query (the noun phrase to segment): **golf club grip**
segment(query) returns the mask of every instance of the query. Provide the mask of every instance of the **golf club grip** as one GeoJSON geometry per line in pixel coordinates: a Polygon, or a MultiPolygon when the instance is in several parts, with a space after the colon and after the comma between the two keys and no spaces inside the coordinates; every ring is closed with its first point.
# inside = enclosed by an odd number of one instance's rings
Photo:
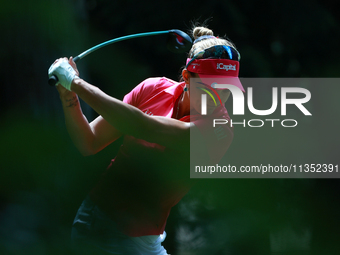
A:
{"type": "MultiPolygon", "coordinates": [[[[50,77],[48,81],[48,84],[51,86],[55,86],[57,83],[59,81],[57,76],[55,75],[54,75],[50,77]]],[[[77,56],[72,60],[75,62],[76,62],[81,59],[77,56]]]]}
{"type": "Polygon", "coordinates": [[[53,75],[49,78],[48,83],[50,86],[55,86],[56,85],[58,81],[58,77],[54,75],[53,75]]]}

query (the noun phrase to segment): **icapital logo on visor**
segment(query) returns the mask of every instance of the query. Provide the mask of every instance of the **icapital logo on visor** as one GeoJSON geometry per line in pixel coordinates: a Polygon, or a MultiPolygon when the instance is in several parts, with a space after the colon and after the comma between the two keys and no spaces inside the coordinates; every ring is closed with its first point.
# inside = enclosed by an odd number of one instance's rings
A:
{"type": "Polygon", "coordinates": [[[217,63],[217,69],[222,69],[223,71],[223,69],[227,71],[230,70],[236,71],[236,65],[228,64],[230,65],[225,65],[222,63],[217,63]]]}

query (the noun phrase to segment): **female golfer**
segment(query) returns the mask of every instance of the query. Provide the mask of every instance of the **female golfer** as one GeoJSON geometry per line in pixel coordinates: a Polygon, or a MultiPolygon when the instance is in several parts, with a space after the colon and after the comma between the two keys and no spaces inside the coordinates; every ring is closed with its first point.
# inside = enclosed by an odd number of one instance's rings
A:
{"type": "Polygon", "coordinates": [[[196,39],[189,53],[186,66],[182,72],[183,81],[176,82],[166,78],[150,78],[142,82],[129,93],[121,101],[106,94],[98,88],[81,79],[73,59],[64,58],[56,60],[49,70],[49,76],[55,75],[60,79],[57,87],[62,102],[68,131],[75,145],[83,155],[91,155],[98,152],[121,136],[125,136],[123,142],[116,156],[97,184],[92,190],[79,209],[73,224],[72,235],[74,242],[83,248],[82,253],[107,254],[150,254],[159,255],[168,254],[161,244],[165,237],[165,225],[171,209],[188,191],[192,185],[189,173],[191,159],[194,164],[216,164],[226,152],[233,138],[233,129],[228,125],[213,126],[213,119],[230,119],[224,105],[230,94],[229,89],[216,89],[215,79],[226,84],[231,84],[244,91],[238,78],[239,64],[239,54],[233,45],[227,40],[214,37],[212,30],[202,27],[195,27],[192,35],[196,39]],[[82,113],[78,99],[78,95],[100,115],[90,124],[82,113]]]}

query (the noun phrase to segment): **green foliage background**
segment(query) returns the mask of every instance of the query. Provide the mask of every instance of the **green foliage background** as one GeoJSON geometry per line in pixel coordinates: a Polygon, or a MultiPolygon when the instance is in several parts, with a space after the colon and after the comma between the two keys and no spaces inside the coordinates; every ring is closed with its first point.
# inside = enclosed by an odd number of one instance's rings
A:
{"type": "MultiPolygon", "coordinates": [[[[81,157],[70,141],[64,126],[62,110],[56,90],[47,85],[47,69],[56,58],[63,56],[74,56],[99,43],[117,37],[135,33],[171,29],[189,30],[193,23],[208,20],[207,24],[220,36],[228,36],[242,53],[240,77],[338,77],[340,65],[338,4],[333,1],[310,0],[284,1],[280,0],[240,1],[174,1],[42,0],[29,1],[14,0],[0,2],[0,66],[0,103],[1,129],[0,144],[0,254],[73,254],[69,239],[72,220],[80,203],[117,151],[119,144],[113,144],[95,156],[87,158],[81,157]]],[[[322,179],[268,180],[242,179],[234,180],[203,180],[174,208],[167,225],[166,249],[172,254],[335,254],[339,249],[339,181],[322,179]],[[280,249],[273,247],[271,234],[282,231],[287,234],[280,249]],[[311,232],[310,242],[307,246],[291,244],[289,240],[297,239],[292,233],[301,237],[311,232]]],[[[164,36],[132,40],[115,44],[90,55],[77,64],[83,77],[109,94],[120,99],[143,79],[154,76],[164,76],[177,80],[186,58],[185,54],[172,54],[166,50],[164,36]]],[[[324,138],[319,157],[338,162],[338,125],[334,125],[327,133],[314,135],[324,138]]],[[[327,102],[335,112],[330,115],[336,119],[339,112],[338,89],[330,93],[319,89],[318,103],[327,102]]],[[[234,146],[230,155],[236,156],[246,142],[251,144],[253,138],[242,134],[243,140],[234,146]]],[[[84,103],[83,111],[91,121],[97,115],[84,103]]],[[[306,153],[315,153],[315,147],[300,145],[306,153]]],[[[289,151],[280,151],[278,146],[278,154],[289,157],[289,151]]],[[[263,150],[264,156],[272,149],[263,150]]],[[[333,122],[325,117],[324,121],[333,122]]],[[[284,143],[283,138],[277,142],[284,143]]]]}

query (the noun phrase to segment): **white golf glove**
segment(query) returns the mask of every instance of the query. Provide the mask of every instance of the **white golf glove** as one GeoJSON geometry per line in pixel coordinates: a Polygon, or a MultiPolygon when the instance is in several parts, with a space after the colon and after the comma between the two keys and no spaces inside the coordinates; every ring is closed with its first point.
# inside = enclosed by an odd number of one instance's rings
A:
{"type": "Polygon", "coordinates": [[[56,63],[51,65],[50,69],[49,67],[48,74],[48,75],[50,79],[53,75],[57,76],[58,80],[57,84],[61,84],[66,89],[71,91],[71,84],[74,78],[79,78],[76,72],[68,62],[67,60],[61,60],[56,63]]]}

